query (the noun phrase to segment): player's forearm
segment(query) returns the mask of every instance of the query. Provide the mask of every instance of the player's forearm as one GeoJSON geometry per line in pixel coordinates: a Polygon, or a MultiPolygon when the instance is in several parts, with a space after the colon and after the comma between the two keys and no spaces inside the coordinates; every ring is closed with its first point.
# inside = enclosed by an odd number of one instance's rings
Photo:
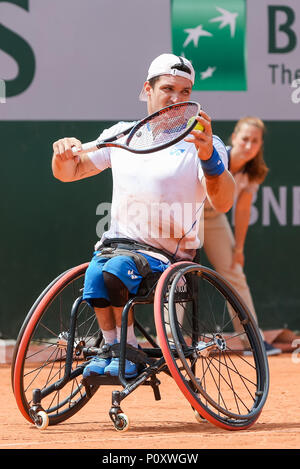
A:
{"type": "Polygon", "coordinates": [[[247,233],[249,225],[251,210],[251,205],[247,206],[241,206],[241,204],[237,203],[235,211],[235,248],[239,251],[243,251],[247,233]]]}
{"type": "Polygon", "coordinates": [[[234,179],[229,171],[225,169],[219,176],[213,177],[205,177],[206,189],[208,198],[211,204],[217,211],[225,213],[230,210],[233,204],[234,198],[235,187],[235,183],[234,179]]]}
{"type": "Polygon", "coordinates": [[[70,182],[74,181],[78,179],[78,164],[75,160],[71,160],[61,161],[57,156],[53,155],[52,162],[52,170],[54,177],[58,179],[63,182],[70,182]]]}

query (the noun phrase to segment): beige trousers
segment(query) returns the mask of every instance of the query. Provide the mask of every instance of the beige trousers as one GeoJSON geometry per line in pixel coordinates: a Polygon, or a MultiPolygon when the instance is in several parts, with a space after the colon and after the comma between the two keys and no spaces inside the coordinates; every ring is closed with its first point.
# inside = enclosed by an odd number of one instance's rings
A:
{"type": "MultiPolygon", "coordinates": [[[[226,215],[222,213],[209,217],[205,217],[204,226],[204,245],[203,245],[206,255],[214,270],[224,277],[233,287],[239,294],[246,304],[257,323],[257,318],[251,294],[242,266],[236,263],[233,269],[232,266],[233,250],[235,242],[234,236],[226,215]]],[[[241,332],[241,327],[239,321],[232,320],[236,331],[241,332]]],[[[234,315],[232,308],[228,304],[228,309],[231,316],[233,319],[234,315]]]]}

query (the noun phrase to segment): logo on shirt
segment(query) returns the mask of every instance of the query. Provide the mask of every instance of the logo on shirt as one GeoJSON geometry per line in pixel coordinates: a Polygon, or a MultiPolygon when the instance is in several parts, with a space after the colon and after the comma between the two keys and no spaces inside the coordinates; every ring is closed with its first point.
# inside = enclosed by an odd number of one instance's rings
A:
{"type": "Polygon", "coordinates": [[[186,150],[182,149],[175,148],[170,151],[170,155],[180,156],[183,152],[184,154],[184,151],[186,150]]]}
{"type": "Polygon", "coordinates": [[[129,275],[132,280],[139,278],[138,277],[134,272],[133,270],[128,270],[128,277],[129,275]]]}

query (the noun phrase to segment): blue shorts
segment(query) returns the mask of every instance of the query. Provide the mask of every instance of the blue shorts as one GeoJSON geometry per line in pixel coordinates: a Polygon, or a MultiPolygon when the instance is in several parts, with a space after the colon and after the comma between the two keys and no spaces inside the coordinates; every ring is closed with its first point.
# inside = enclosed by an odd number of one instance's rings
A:
{"type": "MultiPolygon", "coordinates": [[[[84,284],[83,299],[86,300],[99,298],[103,299],[110,300],[103,278],[102,272],[107,272],[112,274],[121,280],[131,294],[136,294],[143,278],[140,274],[134,261],[131,257],[123,255],[117,256],[109,259],[96,255],[100,253],[96,251],[86,271],[84,284]]],[[[142,255],[146,258],[153,273],[154,272],[163,272],[169,265],[169,264],[143,253],[142,255]]]]}

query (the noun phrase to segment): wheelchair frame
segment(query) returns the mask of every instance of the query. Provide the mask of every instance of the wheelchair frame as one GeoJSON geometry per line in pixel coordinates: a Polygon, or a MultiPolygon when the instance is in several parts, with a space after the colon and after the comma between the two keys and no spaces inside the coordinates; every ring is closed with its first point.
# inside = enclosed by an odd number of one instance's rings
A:
{"type": "MultiPolygon", "coordinates": [[[[12,383],[18,407],[26,419],[32,422],[40,429],[46,428],[74,415],[95,393],[101,385],[121,385],[123,390],[112,390],[112,401],[109,415],[117,431],[126,431],[129,427],[129,420],[121,408],[121,402],[140,385],[152,386],[155,400],[161,399],[157,375],[162,371],[174,378],[179,387],[190,403],[198,420],[205,419],[212,423],[228,430],[236,430],[248,428],[258,419],[268,395],[269,381],[268,363],[258,328],[240,297],[222,277],[212,270],[193,262],[178,262],[170,266],[146,295],[131,298],[123,308],[120,344],[99,347],[99,339],[97,346],[90,347],[83,341],[75,344],[76,329],[79,309],[83,302],[82,296],[76,297],[71,310],[69,326],[66,337],[58,336],[57,347],[66,348],[63,376],[49,385],[32,389],[32,398],[30,402],[25,395],[24,384],[24,366],[31,339],[44,313],[55,296],[51,297],[53,289],[59,294],[64,289],[59,286],[80,271],[83,275],[88,264],[84,264],[62,274],[49,285],[36,301],[27,316],[20,331],[14,351],[12,367],[12,383]],[[241,410],[235,411],[228,409],[223,397],[210,395],[205,382],[206,378],[195,376],[197,360],[204,361],[219,354],[220,363],[227,352],[225,340],[221,333],[215,332],[203,340],[199,340],[199,322],[201,326],[202,317],[197,318],[199,297],[195,283],[203,279],[234,307],[251,345],[254,363],[254,389],[251,393],[250,405],[244,414],[241,410]],[[120,358],[119,377],[101,375],[82,379],[81,384],[85,389],[85,397],[80,398],[73,406],[59,414],[60,418],[51,417],[42,405],[43,399],[62,389],[69,383],[78,379],[81,375],[88,359],[95,356],[115,356],[120,358]],[[160,347],[135,317],[135,325],[149,343],[152,348],[135,349],[127,344],[127,325],[129,311],[139,304],[153,304],[153,299],[156,330],[159,338],[160,347]],[[185,339],[186,329],[177,317],[176,304],[192,304],[192,324],[190,334],[191,344],[185,339]],[[125,379],[125,362],[126,358],[136,362],[141,370],[137,377],[132,379],[125,379]],[[171,331],[171,337],[166,333],[164,303],[168,304],[168,324],[171,331]],[[72,369],[75,356],[84,358],[84,362],[72,369]],[[182,278],[187,278],[185,292],[179,285],[182,278]]],[[[243,382],[249,380],[246,387],[250,387],[250,377],[241,375],[243,382]]],[[[76,394],[76,390],[67,397],[71,401],[76,394]]],[[[232,388],[235,401],[237,392],[232,388]]],[[[230,363],[229,370],[236,365],[230,363]]]]}

